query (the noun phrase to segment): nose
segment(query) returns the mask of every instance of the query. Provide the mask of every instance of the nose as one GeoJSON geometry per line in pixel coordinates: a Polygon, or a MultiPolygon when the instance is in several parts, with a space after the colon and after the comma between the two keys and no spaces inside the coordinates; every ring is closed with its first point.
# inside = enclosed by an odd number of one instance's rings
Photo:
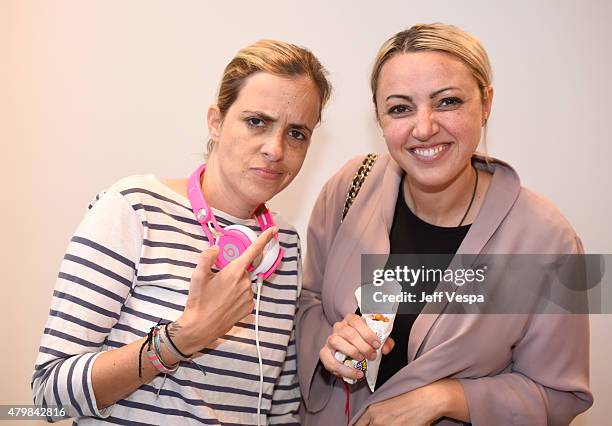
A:
{"type": "Polygon", "coordinates": [[[419,112],[416,117],[416,122],[412,132],[412,136],[416,139],[420,141],[427,141],[439,131],[439,126],[434,116],[434,112],[430,110],[425,110],[419,112]]]}
{"type": "Polygon", "coordinates": [[[263,144],[260,150],[261,154],[269,161],[279,161],[283,159],[284,153],[284,135],[282,131],[278,131],[271,134],[265,139],[263,144]]]}

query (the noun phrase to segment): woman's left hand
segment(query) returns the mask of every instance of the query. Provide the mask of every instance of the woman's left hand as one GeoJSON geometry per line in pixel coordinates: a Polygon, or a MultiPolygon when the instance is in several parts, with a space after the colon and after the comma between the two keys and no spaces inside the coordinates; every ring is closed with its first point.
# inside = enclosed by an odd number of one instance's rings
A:
{"type": "Polygon", "coordinates": [[[370,405],[355,424],[356,426],[379,425],[389,426],[398,425],[422,426],[431,424],[438,419],[445,416],[462,421],[469,421],[469,412],[462,386],[457,380],[449,379],[444,379],[386,400],[370,405]]]}

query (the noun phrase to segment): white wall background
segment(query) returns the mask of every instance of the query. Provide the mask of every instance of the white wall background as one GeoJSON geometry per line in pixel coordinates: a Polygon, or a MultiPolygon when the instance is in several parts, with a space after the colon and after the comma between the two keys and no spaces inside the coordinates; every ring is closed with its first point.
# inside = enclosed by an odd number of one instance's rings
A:
{"type": "MultiPolygon", "coordinates": [[[[207,137],[203,114],[213,101],[222,69],[238,49],[260,38],[276,38],[301,44],[313,50],[329,70],[335,91],[299,178],[272,204],[297,226],[303,236],[313,201],[326,178],[355,154],[384,150],[384,143],[374,120],[368,85],[369,69],[378,46],[394,33],[415,23],[440,21],[457,25],[476,35],[488,49],[494,68],[495,97],[488,141],[489,152],[515,165],[525,184],[550,198],[575,226],[589,252],[612,253],[612,229],[608,223],[612,209],[612,145],[609,137],[612,63],[612,3],[605,0],[522,0],[511,2],[469,1],[344,1],[180,1],[54,1],[0,0],[0,122],[2,198],[1,220],[2,260],[0,343],[0,404],[30,404],[29,382],[57,271],[67,243],[92,196],[119,178],[135,173],[153,173],[160,177],[184,177],[199,163],[207,137]]],[[[612,377],[607,361],[612,358],[611,316],[592,316],[592,386],[596,400],[594,407],[574,422],[574,426],[609,424],[612,408],[612,377]]]]}

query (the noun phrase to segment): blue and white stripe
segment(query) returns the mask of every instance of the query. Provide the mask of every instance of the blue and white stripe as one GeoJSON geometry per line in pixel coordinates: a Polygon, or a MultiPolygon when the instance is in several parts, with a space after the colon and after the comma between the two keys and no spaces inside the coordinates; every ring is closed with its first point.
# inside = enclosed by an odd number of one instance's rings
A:
{"type": "MultiPolygon", "coordinates": [[[[125,345],[142,337],[159,319],[174,320],[181,314],[188,294],[190,278],[200,252],[208,247],[208,242],[192,213],[187,199],[171,190],[151,175],[130,177],[120,181],[95,201],[70,242],[59,273],[33,376],[32,387],[36,405],[65,405],[78,424],[257,424],[256,412],[259,374],[255,345],[254,313],[244,318],[194,360],[207,374],[194,365],[183,363],[176,373],[168,376],[158,397],[156,393],[164,377],[159,376],[116,404],[98,411],[91,383],[91,369],[98,353],[125,345]]],[[[275,215],[281,245],[286,252],[277,272],[264,283],[261,298],[259,335],[264,364],[263,422],[273,424],[297,424],[300,397],[296,373],[296,358],[293,324],[300,281],[300,243],[296,230],[275,215]]],[[[222,226],[239,223],[258,231],[255,220],[240,220],[215,211],[217,219],[222,226]]]]}

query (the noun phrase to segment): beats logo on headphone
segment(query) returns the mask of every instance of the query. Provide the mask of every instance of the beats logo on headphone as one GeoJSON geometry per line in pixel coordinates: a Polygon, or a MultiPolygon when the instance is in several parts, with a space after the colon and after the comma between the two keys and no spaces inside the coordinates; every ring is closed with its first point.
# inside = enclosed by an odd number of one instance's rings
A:
{"type": "MultiPolygon", "coordinates": [[[[219,226],[202,193],[200,182],[206,166],[204,163],[190,177],[187,184],[187,194],[196,218],[201,225],[205,234],[212,246],[213,243],[219,247],[219,254],[214,265],[221,269],[238,257],[257,239],[257,234],[249,228],[243,225],[233,225],[223,228],[219,226]]],[[[262,255],[247,269],[253,279],[260,274],[265,279],[269,277],[278,266],[283,256],[283,251],[278,242],[278,236],[274,237],[265,247],[262,255]]],[[[274,221],[265,203],[258,209],[257,220],[262,232],[268,228],[274,226],[274,221]]]]}
{"type": "Polygon", "coordinates": [[[230,243],[224,246],[223,250],[223,254],[224,258],[230,261],[233,260],[238,257],[238,249],[234,244],[230,243]]]}

